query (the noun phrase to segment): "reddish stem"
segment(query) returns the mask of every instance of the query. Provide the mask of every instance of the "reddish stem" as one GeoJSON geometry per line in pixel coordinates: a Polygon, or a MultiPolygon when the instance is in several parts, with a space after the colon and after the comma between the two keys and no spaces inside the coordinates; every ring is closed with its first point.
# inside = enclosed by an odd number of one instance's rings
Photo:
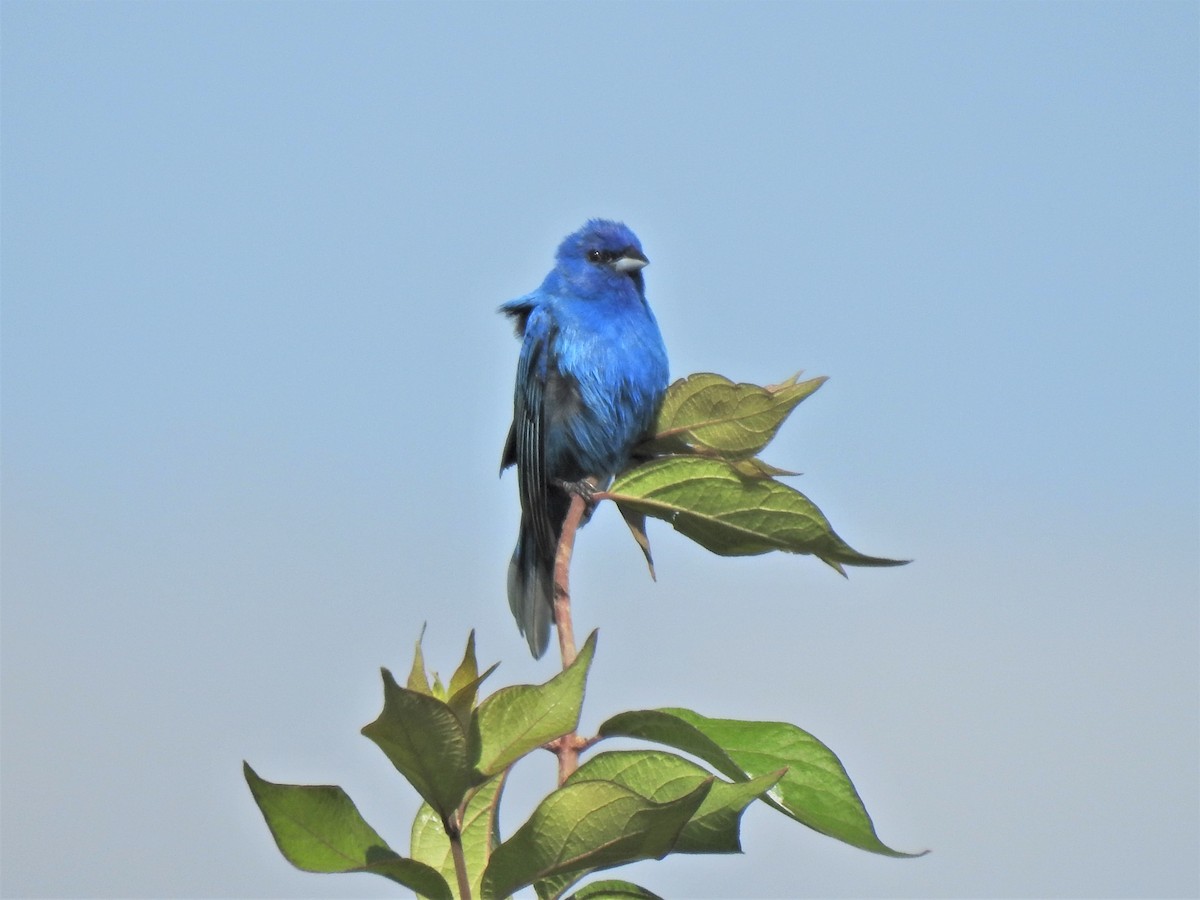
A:
{"type": "Polygon", "coordinates": [[[574,662],[577,654],[574,638],[570,605],[569,572],[576,532],[580,526],[587,503],[582,496],[573,493],[558,544],[554,572],[554,615],[564,670],[574,662]]]}
{"type": "MultiPolygon", "coordinates": [[[[588,503],[580,494],[572,494],[571,503],[565,519],[556,554],[554,573],[554,615],[564,670],[576,660],[577,652],[574,637],[570,605],[569,572],[575,537],[588,503]]],[[[580,738],[576,732],[571,732],[550,743],[547,747],[558,756],[558,782],[560,786],[577,769],[580,751],[590,745],[590,741],[580,738]]]]}

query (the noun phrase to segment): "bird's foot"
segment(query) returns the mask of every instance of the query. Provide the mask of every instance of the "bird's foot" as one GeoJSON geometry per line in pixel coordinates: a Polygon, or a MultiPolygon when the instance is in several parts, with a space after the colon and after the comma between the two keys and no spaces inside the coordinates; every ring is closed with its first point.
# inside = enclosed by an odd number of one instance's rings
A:
{"type": "Polygon", "coordinates": [[[576,481],[561,480],[556,480],[556,485],[571,495],[581,497],[585,502],[584,522],[589,519],[596,506],[595,495],[599,490],[596,484],[589,479],[583,479],[576,481]]]}
{"type": "Polygon", "coordinates": [[[590,480],[584,479],[576,481],[569,481],[560,479],[556,481],[557,486],[561,488],[569,494],[581,496],[585,500],[591,503],[598,488],[590,480]]]}

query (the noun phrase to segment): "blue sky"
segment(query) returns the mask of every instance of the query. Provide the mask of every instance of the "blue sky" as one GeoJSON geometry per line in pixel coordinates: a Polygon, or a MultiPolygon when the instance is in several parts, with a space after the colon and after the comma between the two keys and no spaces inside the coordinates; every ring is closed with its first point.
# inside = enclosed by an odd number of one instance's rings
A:
{"type": "MultiPolygon", "coordinates": [[[[1200,823],[1200,496],[1197,7],[1194,3],[388,4],[6,3],[2,16],[3,359],[2,890],[6,896],[394,897],[382,879],[303,875],[279,858],[240,778],[243,757],[269,780],[343,784],[378,831],[403,848],[417,798],[358,729],[379,711],[378,666],[404,670],[423,622],[427,659],[448,672],[475,627],[482,661],[504,660],[493,684],[546,680],[554,663],[531,661],[508,612],[502,585],[518,521],[515,479],[495,475],[508,421],[517,345],[495,306],[539,284],[559,239],[592,215],[622,218],[638,232],[652,262],[645,279],[677,376],[703,370],[764,384],[802,370],[831,377],[768,450],[858,550],[916,560],[903,570],[854,570],[846,582],[809,557],[719,560],[652,522],[658,581],[652,584],[615,511],[603,508],[581,536],[574,573],[577,630],[601,629],[583,728],[623,709],[677,704],[711,715],[793,721],[840,754],[887,844],[932,854],[902,862],[856,852],[759,808],[744,819],[744,855],[640,863],[625,874],[667,897],[914,896],[1196,896],[1200,823]]],[[[548,756],[517,774],[503,826],[510,834],[554,775],[548,756]]]]}

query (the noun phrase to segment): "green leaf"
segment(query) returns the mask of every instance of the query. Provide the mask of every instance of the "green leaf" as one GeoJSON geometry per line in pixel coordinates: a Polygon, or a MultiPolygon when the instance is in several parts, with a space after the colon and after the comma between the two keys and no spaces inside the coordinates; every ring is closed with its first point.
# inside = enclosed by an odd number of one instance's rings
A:
{"type": "Polygon", "coordinates": [[[470,683],[464,685],[450,696],[447,703],[460,719],[465,731],[469,732],[471,725],[471,717],[476,705],[478,690],[479,686],[498,668],[499,663],[495,663],[470,683]]]}
{"type": "MultiPolygon", "coordinates": [[[[664,899],[646,889],[627,881],[611,879],[588,883],[570,894],[567,900],[662,900],[664,899]]],[[[535,885],[539,900],[556,900],[564,895],[569,888],[589,873],[585,872],[556,876],[538,881],[535,885]]]]}
{"type": "MultiPolygon", "coordinates": [[[[624,786],[651,800],[661,802],[682,796],[712,776],[709,772],[692,762],[674,754],[649,750],[605,752],[592,757],[571,775],[567,783],[583,780],[608,780],[624,786]]],[[[684,828],[673,850],[678,853],[741,853],[739,830],[741,815],[748,805],[773,787],[787,771],[781,769],[753,779],[731,783],[717,779],[698,810],[684,828]]]]}
{"type": "Polygon", "coordinates": [[[474,712],[470,734],[471,756],[479,772],[486,776],[497,774],[522,756],[556,738],[575,730],[578,724],[586,679],[595,649],[596,635],[593,631],[572,665],[542,685],[517,685],[500,689],[486,699],[474,712]]]}
{"type": "Polygon", "coordinates": [[[536,809],[528,821],[495,850],[483,878],[483,898],[506,897],[544,877],[580,870],[605,868],[647,858],[661,858],[670,852],[685,824],[694,814],[708,792],[711,782],[704,782],[693,791],[666,803],[655,803],[622,786],[608,781],[585,781],[568,784],[551,793],[536,809]]]}
{"type": "Polygon", "coordinates": [[[637,511],[670,522],[676,530],[715,553],[727,556],[759,555],[773,550],[814,555],[844,575],[843,564],[861,566],[896,566],[906,561],[866,556],[854,550],[835,533],[826,518],[808,498],[792,488],[770,478],[745,478],[726,461],[685,456],[656,459],[621,474],[602,496],[637,511]]]}
{"type": "Polygon", "coordinates": [[[425,801],[435,809],[444,822],[449,822],[468,789],[476,780],[469,763],[467,737],[462,724],[453,710],[441,700],[398,685],[388,670],[383,669],[384,707],[377,719],[363,728],[361,732],[379,746],[395,766],[413,785],[425,801]]]}
{"type": "MultiPolygon", "coordinates": [[[[495,846],[499,844],[497,812],[507,773],[503,772],[482,784],[468,799],[463,818],[461,837],[473,898],[480,895],[482,876],[495,846]]],[[[428,804],[422,804],[414,820],[410,850],[412,857],[437,869],[448,884],[457,885],[457,878],[449,839],[438,815],[428,804]]]]}
{"type": "Polygon", "coordinates": [[[473,628],[469,635],[463,658],[450,680],[448,693],[452,696],[462,688],[476,681],[479,677],[478,667],[475,650],[475,632],[473,628]]]}
{"type": "Polygon", "coordinates": [[[816,738],[793,725],[782,723],[713,719],[685,709],[662,709],[621,713],[605,722],[598,731],[601,736],[627,736],[658,742],[699,757],[730,778],[745,780],[786,768],[786,773],[764,799],[769,805],[813,829],[861,849],[894,857],[921,855],[897,852],[881,842],[858,794],[838,758],[816,738]]]}
{"type": "Polygon", "coordinates": [[[739,474],[747,478],[791,477],[799,475],[800,473],[779,468],[769,464],[757,457],[729,461],[732,468],[739,474]]]}
{"type": "Polygon", "coordinates": [[[624,506],[617,506],[635,540],[641,549],[646,560],[652,580],[656,580],[655,571],[648,536],[645,529],[645,514],[632,508],[624,506]]]}
{"type": "Polygon", "coordinates": [[[751,457],[764,448],[775,435],[782,423],[800,402],[817,390],[827,380],[823,377],[797,382],[798,375],[779,385],[764,387],[747,383],[736,384],[722,376],[710,373],[697,373],[675,382],[668,388],[658,419],[655,438],[643,449],[650,454],[687,452],[733,459],[751,457]]]}
{"type": "Polygon", "coordinates": [[[465,729],[469,730],[471,713],[475,707],[480,684],[495,671],[499,663],[494,664],[483,673],[479,675],[475,652],[475,633],[473,629],[469,636],[467,647],[462,661],[452,677],[447,692],[449,696],[447,702],[459,718],[465,729]]]}
{"type": "Polygon", "coordinates": [[[604,880],[587,884],[572,894],[569,900],[662,900],[664,899],[646,889],[626,881],[618,880],[604,880]]]}
{"type": "Polygon", "coordinates": [[[346,793],[337,786],[275,784],[262,779],[244,762],[244,774],[251,791],[281,852],[290,863],[304,871],[326,873],[366,872],[383,876],[432,900],[451,900],[452,892],[442,875],[427,864],[397,855],[362,817],[346,793]]]}
{"type": "Polygon", "coordinates": [[[415,644],[413,661],[407,681],[407,689],[429,696],[434,696],[428,680],[423,653],[422,644],[425,631],[425,625],[423,625],[419,636],[415,644]]]}
{"type": "MultiPolygon", "coordinates": [[[[644,888],[623,880],[602,880],[587,884],[570,894],[567,900],[583,900],[583,898],[611,898],[611,900],[663,900],[659,896],[644,888]]],[[[533,885],[540,900],[558,900],[576,883],[591,874],[592,869],[584,869],[541,879],[533,885]]]]}
{"type": "Polygon", "coordinates": [[[538,900],[558,900],[575,884],[593,871],[587,868],[554,875],[540,879],[533,884],[538,900]]]}

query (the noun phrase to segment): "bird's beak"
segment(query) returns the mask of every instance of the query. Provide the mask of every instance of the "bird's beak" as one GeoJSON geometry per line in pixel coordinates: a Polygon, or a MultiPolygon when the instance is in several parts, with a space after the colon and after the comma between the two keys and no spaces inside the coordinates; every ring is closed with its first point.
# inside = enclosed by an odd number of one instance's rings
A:
{"type": "Polygon", "coordinates": [[[635,250],[630,250],[611,264],[616,271],[623,273],[630,273],[635,272],[641,269],[649,263],[648,259],[642,254],[635,250]]]}

